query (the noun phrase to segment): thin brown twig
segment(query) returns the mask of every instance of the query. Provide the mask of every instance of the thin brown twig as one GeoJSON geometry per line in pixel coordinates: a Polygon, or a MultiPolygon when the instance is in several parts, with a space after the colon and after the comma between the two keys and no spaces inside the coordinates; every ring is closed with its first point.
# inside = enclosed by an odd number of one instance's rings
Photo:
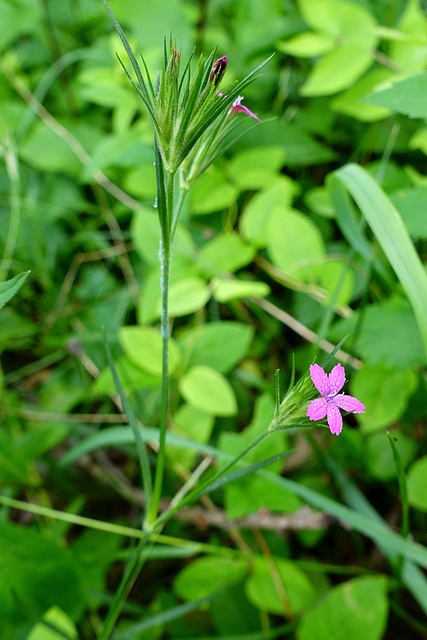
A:
{"type": "MultiPolygon", "coordinates": [[[[317,334],[308,328],[289,314],[267,300],[259,298],[251,298],[252,302],[266,311],[271,315],[290,328],[299,335],[309,342],[314,343],[317,341],[317,334]]],[[[360,369],[362,366],[362,361],[352,356],[339,348],[335,355],[343,362],[349,365],[354,369],[360,369]]],[[[336,346],[324,339],[320,341],[319,346],[327,353],[331,353],[336,346]]]]}

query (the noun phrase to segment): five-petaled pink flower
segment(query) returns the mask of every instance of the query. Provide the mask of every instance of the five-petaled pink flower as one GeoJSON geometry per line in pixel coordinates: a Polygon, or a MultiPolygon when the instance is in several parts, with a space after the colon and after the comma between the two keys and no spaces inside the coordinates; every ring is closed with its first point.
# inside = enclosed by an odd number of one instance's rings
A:
{"type": "Polygon", "coordinates": [[[339,435],[342,429],[342,417],[339,409],[349,412],[356,413],[364,413],[365,407],[360,401],[353,397],[348,395],[338,393],[343,387],[345,380],[345,372],[344,367],[340,364],[336,365],[328,376],[322,367],[317,364],[310,365],[310,373],[312,381],[318,391],[322,397],[314,400],[310,403],[307,411],[307,415],[311,421],[322,420],[326,415],[330,430],[334,435],[339,435]]]}

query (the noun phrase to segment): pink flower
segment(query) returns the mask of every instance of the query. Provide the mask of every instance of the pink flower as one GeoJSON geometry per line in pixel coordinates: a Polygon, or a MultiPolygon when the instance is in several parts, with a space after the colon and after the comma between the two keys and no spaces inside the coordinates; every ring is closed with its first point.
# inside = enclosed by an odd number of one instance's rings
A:
{"type": "Polygon", "coordinates": [[[364,413],[365,407],[360,401],[353,397],[348,395],[338,393],[343,387],[345,380],[345,372],[344,367],[340,364],[336,365],[328,376],[322,367],[316,364],[310,365],[310,373],[312,381],[318,391],[322,397],[314,400],[310,403],[307,411],[307,415],[312,421],[322,420],[326,415],[331,433],[339,435],[342,429],[342,417],[339,409],[349,412],[356,413],[364,413]]]}
{"type": "Polygon", "coordinates": [[[260,121],[259,120],[258,116],[251,111],[245,106],[241,104],[242,100],[243,100],[243,96],[238,96],[236,100],[232,103],[230,110],[234,113],[243,113],[253,118],[258,121],[260,121]]]}

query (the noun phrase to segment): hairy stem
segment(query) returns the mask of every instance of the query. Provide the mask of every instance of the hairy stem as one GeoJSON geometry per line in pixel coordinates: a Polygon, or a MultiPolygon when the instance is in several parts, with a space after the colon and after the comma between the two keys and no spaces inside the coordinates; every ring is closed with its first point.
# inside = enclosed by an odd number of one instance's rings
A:
{"type": "Polygon", "coordinates": [[[174,195],[174,173],[165,173],[165,212],[158,212],[164,222],[162,226],[162,236],[160,254],[161,278],[161,324],[162,346],[162,369],[161,404],[159,449],[157,461],[152,504],[148,519],[150,525],[156,520],[162,491],[165,462],[165,453],[167,421],[169,406],[169,293],[170,269],[172,254],[172,243],[171,230],[173,217],[174,195]]]}

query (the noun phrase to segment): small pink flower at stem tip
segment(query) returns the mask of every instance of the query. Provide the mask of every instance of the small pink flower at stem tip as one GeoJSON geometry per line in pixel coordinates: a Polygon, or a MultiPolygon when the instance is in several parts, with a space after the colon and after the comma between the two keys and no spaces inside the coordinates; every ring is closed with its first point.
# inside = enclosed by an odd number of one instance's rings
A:
{"type": "Polygon", "coordinates": [[[339,435],[342,429],[342,418],[340,410],[353,413],[364,413],[365,407],[360,401],[353,397],[348,395],[338,393],[342,388],[345,382],[345,372],[344,368],[341,364],[337,364],[328,376],[321,366],[314,364],[310,366],[310,374],[312,381],[321,397],[314,400],[310,403],[307,412],[309,419],[315,421],[322,420],[326,415],[331,433],[339,435]]]}
{"type": "Polygon", "coordinates": [[[224,55],[216,60],[213,65],[210,75],[210,83],[214,82],[215,87],[218,85],[226,70],[228,59],[226,55],[224,55]]]}
{"type": "Polygon", "coordinates": [[[243,96],[238,96],[238,97],[232,104],[230,110],[234,113],[243,113],[253,118],[258,121],[260,121],[258,116],[251,111],[245,106],[241,104],[242,100],[243,100],[243,96]]]}

